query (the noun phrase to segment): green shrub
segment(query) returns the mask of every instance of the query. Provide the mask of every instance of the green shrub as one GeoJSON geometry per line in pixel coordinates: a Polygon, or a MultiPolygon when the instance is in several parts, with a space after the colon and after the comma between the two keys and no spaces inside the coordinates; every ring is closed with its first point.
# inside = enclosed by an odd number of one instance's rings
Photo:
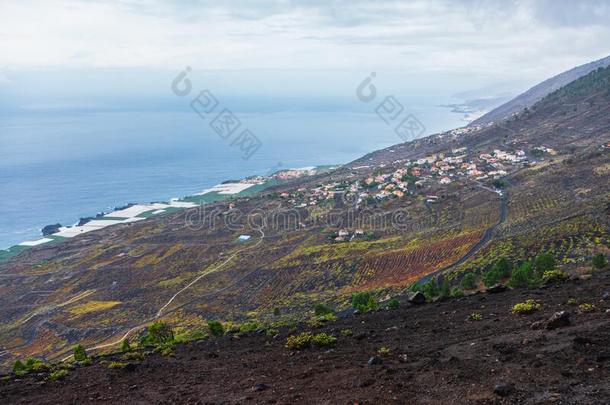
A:
{"type": "Polygon", "coordinates": [[[531,261],[527,261],[514,268],[508,283],[510,287],[517,288],[521,288],[533,286],[540,284],[541,279],[539,278],[534,270],[534,266],[531,261]]]}
{"type": "Polygon", "coordinates": [[[314,335],[311,340],[311,343],[318,346],[325,346],[333,344],[337,341],[337,338],[333,336],[326,333],[321,333],[314,335]]]}
{"type": "Polygon", "coordinates": [[[219,337],[224,335],[225,333],[225,329],[221,322],[214,320],[212,321],[208,321],[207,324],[211,334],[214,336],[219,337]]]}
{"type": "Polygon", "coordinates": [[[129,353],[125,353],[121,358],[124,360],[130,361],[131,360],[137,360],[142,361],[145,359],[145,355],[143,353],[137,352],[127,352],[129,353]]]}
{"type": "Polygon", "coordinates": [[[399,301],[396,299],[394,298],[389,300],[387,305],[389,309],[394,310],[398,309],[400,305],[399,301]]]}
{"type": "Polygon", "coordinates": [[[583,303],[578,306],[580,312],[582,313],[591,312],[595,311],[596,308],[594,304],[587,303],[583,303]]]}
{"type": "Polygon", "coordinates": [[[111,369],[122,369],[126,367],[127,365],[127,363],[113,361],[108,364],[108,368],[111,369]]]}
{"type": "Polygon", "coordinates": [[[542,306],[534,301],[535,300],[530,299],[524,302],[515,304],[512,308],[512,313],[515,314],[521,315],[522,314],[529,314],[538,311],[541,307],[542,306]]]}
{"type": "Polygon", "coordinates": [[[352,336],[353,333],[351,329],[347,328],[340,330],[342,336],[352,336]]]}
{"type": "Polygon", "coordinates": [[[310,332],[304,332],[298,335],[292,335],[287,337],[285,347],[289,349],[295,349],[299,350],[308,346],[309,346],[314,335],[310,332]]]}
{"type": "Polygon", "coordinates": [[[534,266],[537,273],[541,275],[546,271],[554,270],[556,265],[554,257],[549,253],[545,252],[541,252],[535,257],[534,262],[534,266]]]}
{"type": "Polygon", "coordinates": [[[285,347],[291,349],[295,349],[299,350],[307,347],[313,344],[319,346],[325,346],[333,344],[338,340],[333,336],[326,333],[321,333],[314,335],[310,332],[304,332],[298,335],[292,335],[287,338],[286,341],[285,347]]]}
{"type": "Polygon", "coordinates": [[[574,306],[578,305],[578,301],[574,298],[570,298],[569,300],[568,298],[567,304],[570,305],[574,306]]]}
{"type": "Polygon", "coordinates": [[[43,360],[31,357],[26,360],[25,367],[29,370],[27,371],[36,372],[41,372],[46,371],[50,368],[49,367],[43,360]]]}
{"type": "Polygon", "coordinates": [[[368,292],[360,292],[353,294],[352,299],[352,306],[361,312],[366,312],[378,309],[378,305],[373,296],[368,292]]]}
{"type": "Polygon", "coordinates": [[[279,334],[281,332],[278,329],[274,328],[268,328],[266,331],[266,335],[272,337],[273,337],[279,334]]]}
{"type": "Polygon", "coordinates": [[[457,287],[453,287],[451,291],[451,296],[457,298],[462,297],[464,296],[464,292],[459,288],[457,287]]]}
{"type": "Polygon", "coordinates": [[[594,267],[598,269],[602,269],[608,265],[608,261],[606,259],[603,253],[597,253],[593,258],[592,262],[594,267]]]}
{"type": "Polygon", "coordinates": [[[430,280],[423,284],[421,290],[421,292],[425,295],[427,300],[431,300],[440,294],[440,290],[438,285],[438,281],[435,279],[430,279],[430,280]]]}
{"type": "Polygon", "coordinates": [[[471,313],[468,318],[471,321],[482,321],[483,319],[483,315],[480,313],[471,313]]]}
{"type": "Polygon", "coordinates": [[[121,346],[121,351],[124,353],[129,352],[132,350],[128,339],[124,339],[121,346]]]}
{"type": "Polygon", "coordinates": [[[93,363],[91,358],[89,356],[88,358],[78,363],[82,366],[89,366],[93,363]]]}
{"type": "Polygon", "coordinates": [[[197,328],[195,329],[191,329],[183,330],[179,333],[176,333],[174,339],[174,343],[186,343],[199,340],[205,339],[208,335],[202,330],[197,328]]]}
{"type": "Polygon", "coordinates": [[[28,373],[28,369],[27,368],[21,360],[16,360],[13,365],[12,370],[13,374],[17,376],[22,376],[28,373]]]}
{"type": "Polygon", "coordinates": [[[43,360],[31,357],[30,357],[24,363],[20,360],[16,360],[12,368],[12,372],[17,376],[22,376],[27,374],[31,372],[44,372],[49,370],[49,367],[43,360]]]}
{"type": "Polygon", "coordinates": [[[501,276],[499,277],[506,277],[510,276],[511,270],[511,268],[509,260],[505,257],[501,257],[494,265],[492,268],[495,271],[501,276]]]}
{"type": "Polygon", "coordinates": [[[319,319],[317,318],[306,320],[305,323],[309,328],[315,329],[320,328],[323,326],[323,322],[319,319]]]}
{"type": "Polygon", "coordinates": [[[492,267],[489,271],[485,272],[483,276],[483,282],[486,287],[491,287],[499,283],[501,276],[500,272],[496,269],[492,267]]]}
{"type": "Polygon", "coordinates": [[[463,289],[470,290],[475,288],[476,286],[476,277],[473,273],[469,272],[464,275],[460,283],[463,289]]]}
{"type": "Polygon", "coordinates": [[[73,351],[74,349],[74,360],[78,362],[85,362],[90,359],[85,349],[82,345],[78,344],[78,345],[74,346],[73,351]]]}
{"type": "Polygon", "coordinates": [[[174,335],[173,331],[170,326],[166,323],[161,321],[156,321],[148,326],[146,334],[141,338],[141,344],[144,346],[153,346],[170,345],[174,343],[174,335]]]}
{"type": "Polygon", "coordinates": [[[194,329],[196,330],[192,330],[187,333],[185,339],[189,339],[185,341],[195,341],[204,339],[208,336],[207,335],[203,330],[199,329],[194,329]]]}
{"type": "Polygon", "coordinates": [[[542,277],[543,281],[548,282],[561,282],[566,280],[570,277],[565,272],[558,270],[548,270],[543,273],[542,277]]]}
{"type": "Polygon", "coordinates": [[[323,322],[331,321],[335,321],[337,318],[335,314],[333,313],[328,313],[324,315],[318,317],[319,320],[323,322]]]}
{"type": "Polygon", "coordinates": [[[503,277],[507,277],[511,275],[510,266],[508,259],[506,257],[502,257],[497,261],[494,264],[483,276],[483,281],[485,286],[489,288],[499,283],[503,277]]]}
{"type": "Polygon", "coordinates": [[[49,375],[49,379],[52,381],[60,380],[64,378],[68,375],[68,371],[65,369],[61,369],[50,373],[49,375]]]}
{"type": "Polygon", "coordinates": [[[381,356],[385,356],[390,354],[391,350],[389,348],[385,347],[380,347],[377,351],[377,353],[381,356]]]}
{"type": "Polygon", "coordinates": [[[259,327],[258,323],[254,322],[247,322],[245,323],[240,325],[239,330],[240,333],[244,334],[256,331],[259,327]]]}
{"type": "Polygon", "coordinates": [[[443,297],[449,297],[451,292],[450,284],[449,283],[447,279],[448,278],[444,278],[442,285],[441,283],[440,292],[440,296],[443,297]]]}
{"type": "Polygon", "coordinates": [[[316,316],[323,316],[329,314],[334,314],[334,310],[325,304],[323,303],[319,303],[314,306],[314,312],[316,316]]]}
{"type": "Polygon", "coordinates": [[[172,347],[170,346],[164,346],[166,347],[161,347],[159,351],[160,352],[162,356],[174,356],[174,351],[172,347]]]}

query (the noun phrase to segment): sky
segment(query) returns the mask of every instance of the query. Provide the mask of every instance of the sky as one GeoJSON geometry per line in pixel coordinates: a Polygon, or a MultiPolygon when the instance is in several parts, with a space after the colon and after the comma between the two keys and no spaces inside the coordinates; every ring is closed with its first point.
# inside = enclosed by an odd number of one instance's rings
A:
{"type": "MultiPolygon", "coordinates": [[[[443,86],[466,96],[492,96],[504,92],[517,93],[557,73],[610,54],[610,1],[526,0],[427,0],[423,1],[315,0],[224,0],[1,0],[0,5],[0,92],[15,102],[31,105],[34,93],[65,93],[62,102],[69,104],[68,95],[96,93],[98,100],[111,93],[154,95],[166,90],[168,78],[190,65],[196,72],[207,72],[208,78],[227,93],[292,95],[299,94],[335,95],[341,93],[356,80],[373,71],[385,73],[387,86],[424,95],[427,87],[443,86]]],[[[53,101],[38,98],[40,105],[53,101]]]]}

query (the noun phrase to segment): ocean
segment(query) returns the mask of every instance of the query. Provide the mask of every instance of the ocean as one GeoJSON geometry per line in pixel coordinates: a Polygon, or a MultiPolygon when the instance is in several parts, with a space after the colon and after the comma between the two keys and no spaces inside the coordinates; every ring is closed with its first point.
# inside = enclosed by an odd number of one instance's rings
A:
{"type": "MultiPolygon", "coordinates": [[[[344,164],[374,150],[402,142],[389,125],[373,112],[345,112],[289,111],[258,113],[236,113],[244,128],[249,129],[262,143],[248,160],[236,145],[216,134],[205,121],[187,107],[180,111],[101,111],[35,110],[0,114],[0,249],[40,237],[42,227],[49,224],[73,225],[79,219],[129,203],[163,201],[196,193],[228,179],[237,179],[256,174],[268,174],[281,169],[319,165],[344,164]]],[[[429,103],[428,107],[413,109],[416,116],[425,125],[427,134],[464,125],[463,116],[429,103]]]]}

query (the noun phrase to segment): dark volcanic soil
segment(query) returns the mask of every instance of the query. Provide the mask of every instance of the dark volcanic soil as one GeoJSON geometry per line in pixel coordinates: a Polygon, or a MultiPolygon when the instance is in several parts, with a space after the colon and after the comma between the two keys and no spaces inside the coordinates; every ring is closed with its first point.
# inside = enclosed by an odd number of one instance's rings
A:
{"type": "Polygon", "coordinates": [[[284,347],[286,332],[275,338],[255,333],[238,339],[229,337],[177,346],[174,358],[151,354],[133,370],[111,370],[97,360],[95,365],[74,369],[64,381],[50,382],[31,375],[20,380],[0,381],[0,398],[3,403],[71,403],[94,402],[129,403],[391,403],[558,403],[610,403],[610,312],[610,301],[602,301],[604,292],[610,291],[610,271],[586,280],[571,281],[562,285],[530,290],[517,290],[494,294],[483,294],[415,307],[403,304],[399,310],[370,313],[343,318],[320,329],[338,336],[338,342],[331,348],[313,348],[294,353],[284,347]],[[573,325],[553,330],[531,329],[534,322],[548,319],[555,311],[570,310],[573,325]],[[536,299],[543,305],[540,311],[527,317],[510,314],[511,305],[528,298],[536,299]],[[579,314],[578,308],[565,304],[570,297],[597,305],[594,312],[579,314]],[[390,348],[390,353],[381,357],[382,364],[368,365],[367,361],[382,347],[390,348]],[[482,312],[483,321],[467,321],[472,312],[482,312]],[[340,330],[350,328],[353,336],[343,336],[340,330]],[[495,388],[506,396],[494,393],[495,388]]]}

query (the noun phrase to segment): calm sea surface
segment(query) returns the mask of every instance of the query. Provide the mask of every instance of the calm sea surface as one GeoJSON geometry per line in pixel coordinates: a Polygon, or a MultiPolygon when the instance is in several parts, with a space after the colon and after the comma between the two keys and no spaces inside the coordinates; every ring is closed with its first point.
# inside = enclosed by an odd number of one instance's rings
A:
{"type": "MultiPolygon", "coordinates": [[[[0,116],[0,249],[40,237],[40,229],[45,225],[59,222],[63,225],[72,225],[80,218],[130,202],[162,201],[195,193],[227,179],[236,179],[255,174],[265,174],[284,168],[346,163],[371,151],[401,142],[392,129],[373,113],[315,112],[248,113],[238,114],[244,128],[250,129],[262,142],[262,146],[249,160],[243,160],[239,149],[213,132],[206,122],[190,111],[180,112],[111,112],[83,113],[62,111],[22,113],[0,116]]],[[[440,107],[428,107],[415,112],[430,133],[463,125],[460,116],[440,107]]]]}

